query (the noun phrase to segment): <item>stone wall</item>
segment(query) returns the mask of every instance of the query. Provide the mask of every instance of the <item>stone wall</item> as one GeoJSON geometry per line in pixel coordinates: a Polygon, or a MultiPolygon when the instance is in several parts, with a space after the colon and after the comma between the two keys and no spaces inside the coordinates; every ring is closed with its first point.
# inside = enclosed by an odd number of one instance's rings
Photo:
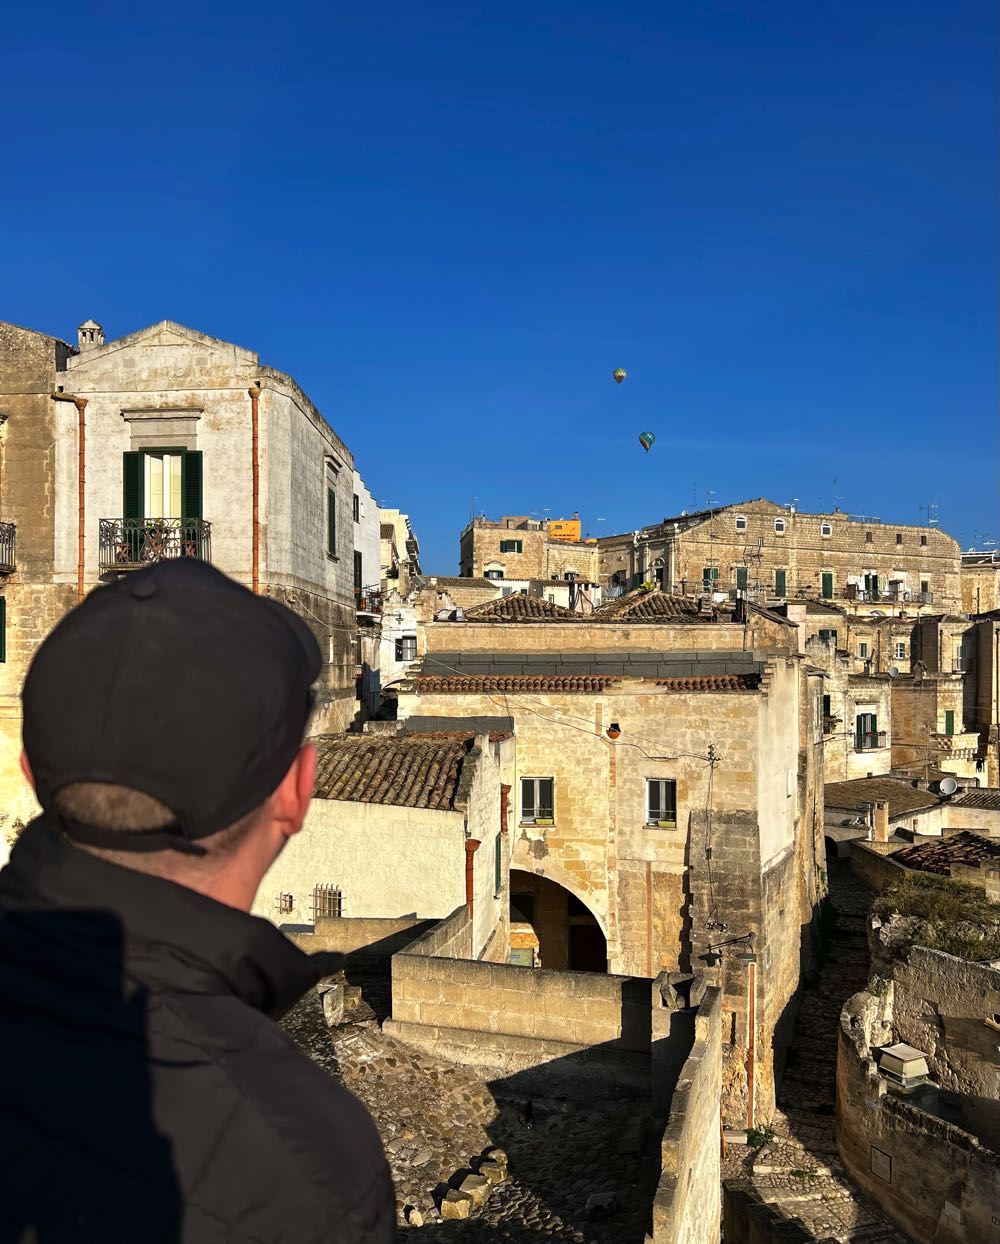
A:
{"type": "Polygon", "coordinates": [[[878,893],[885,889],[888,885],[896,883],[912,871],[892,861],[890,852],[885,848],[899,849],[899,844],[874,844],[859,840],[852,840],[843,845],[852,870],[866,885],[878,893]]]}
{"type": "Polygon", "coordinates": [[[383,974],[390,970],[392,956],[432,929],[437,922],[418,919],[413,915],[394,918],[330,918],[317,920],[313,929],[307,932],[286,932],[286,936],[308,954],[322,951],[344,954],[346,970],[361,974],[383,974]]]}
{"type": "Polygon", "coordinates": [[[720,1119],[718,1105],[721,1091],[722,1061],[722,1002],[718,989],[708,988],[695,1016],[694,1044],[673,1090],[669,1117],[661,1145],[661,1175],[653,1205],[653,1244],[716,1244],[720,1239],[719,1189],[721,1158],[720,1119]]]}
{"type": "Polygon", "coordinates": [[[797,630],[782,621],[752,613],[745,634],[743,625],[726,621],[681,623],[597,621],[535,622],[529,623],[435,622],[421,628],[420,653],[463,652],[629,652],[633,653],[698,652],[729,653],[795,652],[797,645],[797,630]]]}
{"type": "Polygon", "coordinates": [[[838,1044],[837,1085],[837,1136],[839,1153],[851,1178],[919,1244],[985,1244],[1000,1239],[1000,1154],[986,1147],[969,1133],[922,1110],[904,1098],[889,1092],[872,1056],[873,1049],[896,1037],[891,988],[878,996],[864,992],[849,1000],[841,1016],[838,1044]]]}

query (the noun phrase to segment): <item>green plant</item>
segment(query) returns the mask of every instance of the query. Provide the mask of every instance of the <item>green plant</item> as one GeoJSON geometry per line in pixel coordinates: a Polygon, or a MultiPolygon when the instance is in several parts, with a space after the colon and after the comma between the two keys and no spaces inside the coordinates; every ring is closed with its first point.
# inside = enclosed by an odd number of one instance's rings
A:
{"type": "Polygon", "coordinates": [[[791,1177],[795,1179],[805,1181],[814,1179],[817,1175],[817,1166],[810,1166],[805,1168],[799,1168],[793,1169],[790,1173],[791,1177]]]}
{"type": "Polygon", "coordinates": [[[747,1129],[747,1144],[753,1148],[760,1148],[769,1143],[774,1139],[776,1134],[770,1125],[764,1125],[760,1128],[752,1127],[747,1129]]]}
{"type": "Polygon", "coordinates": [[[967,883],[933,874],[915,873],[890,886],[873,904],[873,913],[884,920],[896,915],[915,918],[923,923],[904,946],[918,944],[966,959],[978,960],[1000,958],[1000,904],[989,901],[983,890],[967,883]],[[979,926],[979,930],[969,931],[968,925],[979,926]],[[955,930],[957,925],[966,926],[961,933],[955,930]]]}

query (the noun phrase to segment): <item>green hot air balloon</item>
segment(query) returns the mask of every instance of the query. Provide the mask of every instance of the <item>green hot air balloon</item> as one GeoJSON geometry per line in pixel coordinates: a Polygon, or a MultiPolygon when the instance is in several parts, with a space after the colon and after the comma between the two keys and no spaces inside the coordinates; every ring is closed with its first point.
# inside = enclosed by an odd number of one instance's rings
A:
{"type": "Polygon", "coordinates": [[[639,442],[647,453],[655,442],[655,437],[652,432],[644,431],[639,436],[639,442]]]}
{"type": "Polygon", "coordinates": [[[621,384],[627,376],[626,370],[622,368],[618,368],[613,373],[613,378],[617,384],[621,384]]]}

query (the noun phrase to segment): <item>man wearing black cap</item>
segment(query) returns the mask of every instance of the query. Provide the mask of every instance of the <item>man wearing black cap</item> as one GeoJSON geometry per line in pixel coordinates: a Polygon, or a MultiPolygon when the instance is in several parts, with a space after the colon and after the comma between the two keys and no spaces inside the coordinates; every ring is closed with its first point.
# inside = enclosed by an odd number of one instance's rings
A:
{"type": "Polygon", "coordinates": [[[300,831],[313,787],[315,752],[303,740],[322,659],[310,630],[284,606],[250,593],[204,563],[187,560],[162,564],[94,592],[57,626],[36,654],[24,685],[24,767],[44,812],[24,830],[0,879],[0,1240],[294,1244],[391,1240],[395,1232],[394,1189],[372,1120],[354,1098],[293,1046],[273,1021],[331,969],[330,956],[304,955],[267,922],[248,915],[260,881],[291,835],[300,831]]]}

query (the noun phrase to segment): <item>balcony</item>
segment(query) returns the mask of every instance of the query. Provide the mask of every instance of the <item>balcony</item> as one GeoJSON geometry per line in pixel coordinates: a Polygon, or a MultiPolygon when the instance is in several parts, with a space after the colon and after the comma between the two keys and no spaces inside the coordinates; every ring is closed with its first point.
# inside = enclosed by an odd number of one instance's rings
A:
{"type": "Polygon", "coordinates": [[[379,587],[370,587],[368,588],[355,588],[355,596],[356,612],[361,615],[380,616],[382,612],[382,594],[379,587]]]}
{"type": "Polygon", "coordinates": [[[887,731],[866,732],[855,734],[854,752],[866,752],[884,749],[887,745],[887,731]]]}
{"type": "Polygon", "coordinates": [[[192,518],[105,518],[99,520],[99,563],[101,572],[124,572],[143,568],[166,559],[188,557],[211,561],[211,524],[205,520],[192,518]]]}
{"type": "Polygon", "coordinates": [[[16,527],[14,523],[0,522],[0,574],[12,574],[16,569],[15,549],[16,537],[16,527]]]}
{"type": "Polygon", "coordinates": [[[933,604],[933,591],[915,591],[892,583],[883,589],[862,588],[854,584],[848,584],[839,590],[840,597],[849,601],[860,603],[885,604],[901,603],[924,604],[933,604]]]}

